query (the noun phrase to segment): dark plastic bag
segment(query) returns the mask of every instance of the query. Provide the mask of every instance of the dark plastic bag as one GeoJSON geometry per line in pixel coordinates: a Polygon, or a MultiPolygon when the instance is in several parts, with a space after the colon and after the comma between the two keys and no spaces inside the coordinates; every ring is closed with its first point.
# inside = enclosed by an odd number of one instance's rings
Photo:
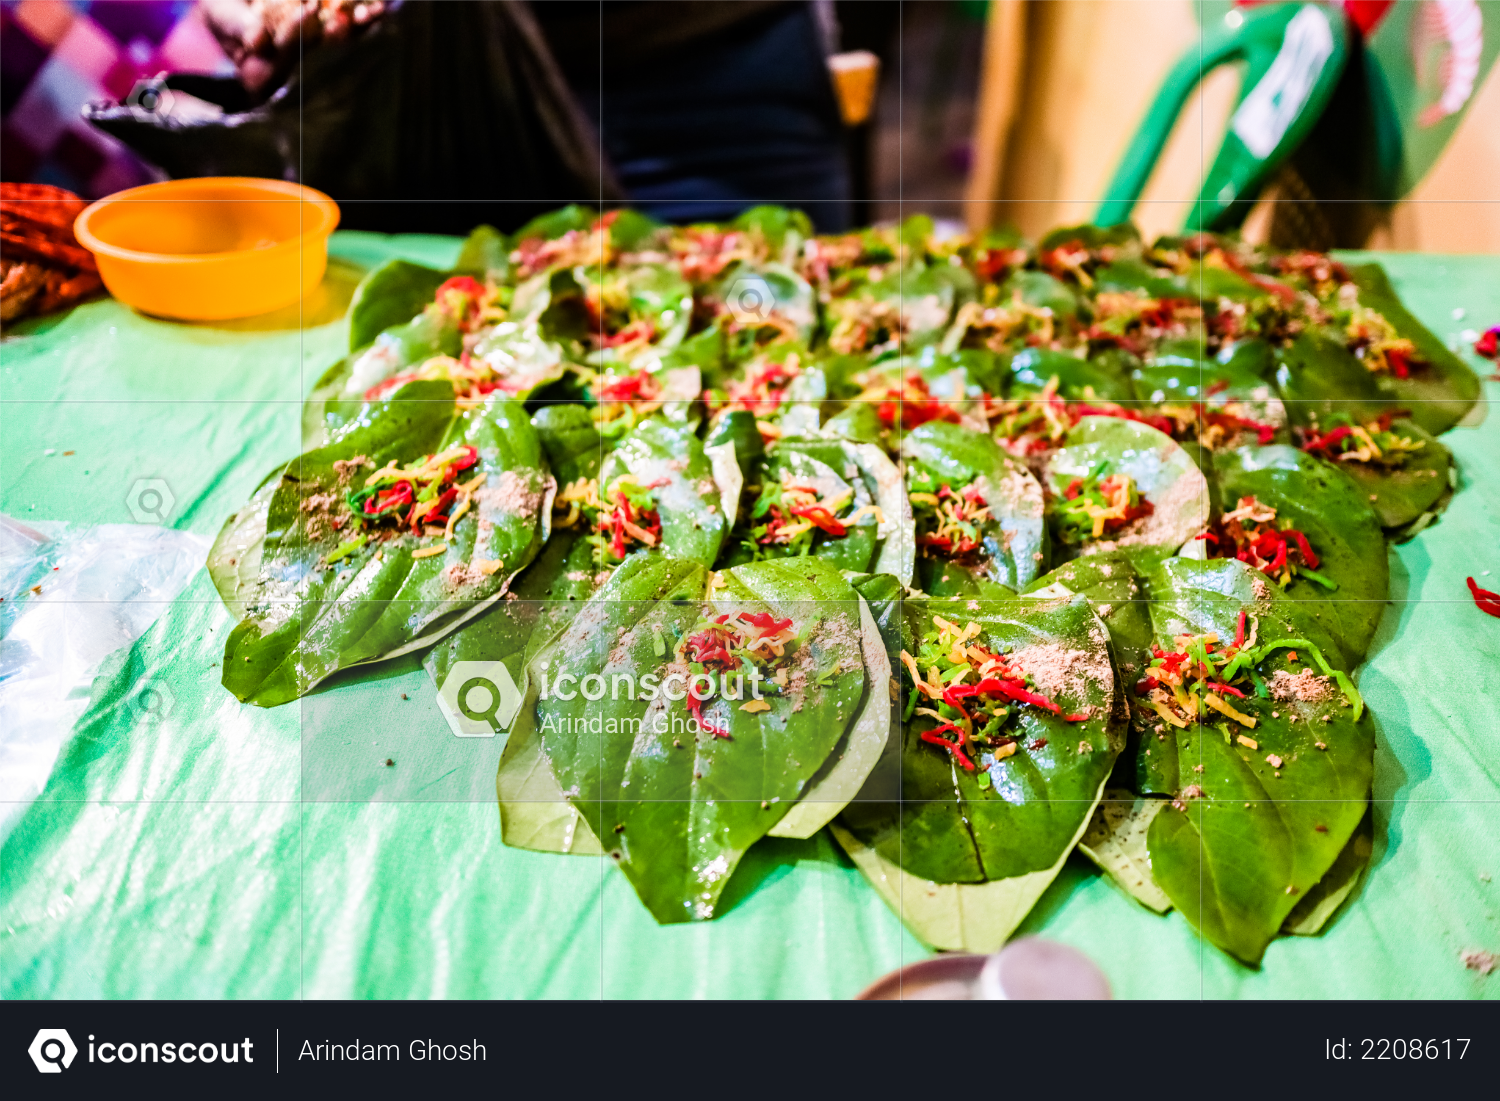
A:
{"type": "Polygon", "coordinates": [[[538,213],[569,202],[614,203],[623,198],[586,118],[578,110],[528,9],[512,0],[418,3],[398,0],[376,23],[344,41],[309,49],[288,81],[257,105],[236,80],[184,75],[168,77],[165,88],[215,103],[225,112],[213,118],[173,117],[169,97],[132,95],[135,105],[89,106],[83,116],[171,176],[244,175],[298,180],[340,201],[344,227],[463,233],[481,220],[511,231],[538,213]]]}

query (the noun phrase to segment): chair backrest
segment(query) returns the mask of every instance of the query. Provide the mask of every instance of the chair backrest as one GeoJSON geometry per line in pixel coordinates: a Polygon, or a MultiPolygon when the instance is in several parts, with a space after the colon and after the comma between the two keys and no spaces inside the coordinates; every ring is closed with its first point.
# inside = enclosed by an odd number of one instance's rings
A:
{"type": "Polygon", "coordinates": [[[1187,231],[1227,228],[1241,221],[1274,169],[1301,144],[1327,107],[1350,54],[1351,30],[1346,14],[1336,6],[1314,3],[1285,3],[1234,11],[1234,17],[1203,33],[1199,47],[1185,55],[1170,71],[1118,167],[1093,220],[1102,227],[1127,222],[1190,95],[1213,69],[1240,60],[1247,66],[1239,97],[1221,146],[1184,224],[1187,231]]]}

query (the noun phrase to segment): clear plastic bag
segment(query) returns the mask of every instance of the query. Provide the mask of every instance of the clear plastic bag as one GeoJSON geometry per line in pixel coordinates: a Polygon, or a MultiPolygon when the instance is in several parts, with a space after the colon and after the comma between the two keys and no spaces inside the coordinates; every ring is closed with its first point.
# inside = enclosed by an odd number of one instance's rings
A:
{"type": "Polygon", "coordinates": [[[151,525],[105,525],[92,527],[55,523],[26,526],[0,514],[0,714],[0,839],[5,836],[28,804],[42,791],[61,747],[87,705],[94,672],[110,653],[133,642],[166,610],[203,563],[210,543],[201,536],[151,525]]]}

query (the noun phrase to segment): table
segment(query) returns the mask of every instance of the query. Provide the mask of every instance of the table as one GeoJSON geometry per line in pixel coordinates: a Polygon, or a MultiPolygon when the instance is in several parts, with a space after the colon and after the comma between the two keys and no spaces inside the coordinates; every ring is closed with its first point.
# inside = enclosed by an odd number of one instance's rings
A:
{"type": "MultiPolygon", "coordinates": [[[[416,657],[340,678],[298,703],[267,711],[239,704],[219,684],[222,641],[232,623],[202,572],[141,639],[107,661],[42,797],[28,809],[0,852],[0,995],[7,998],[848,997],[888,970],[927,955],[828,837],[757,844],[734,877],[722,916],[710,923],[657,927],[608,860],[510,850],[500,844],[493,781],[498,744],[451,737],[416,657]],[[128,702],[147,684],[171,697],[165,715],[144,719],[128,702]]],[[[1321,937],[1279,939],[1254,970],[1201,943],[1178,913],[1157,917],[1126,898],[1076,853],[1021,928],[1078,946],[1102,965],[1119,997],[1500,998],[1500,974],[1485,978],[1461,964],[1463,950],[1500,948],[1500,623],[1472,605],[1463,578],[1500,583],[1500,420],[1448,433],[1464,479],[1447,513],[1413,541],[1392,550],[1393,601],[1358,686],[1377,717],[1375,856],[1357,894],[1321,937]]],[[[325,284],[300,307],[246,322],[194,327],[147,319],[108,299],[23,327],[0,344],[0,509],[23,521],[131,522],[125,499],[138,478],[162,478],[172,490],[171,525],[211,537],[270,469],[299,451],[299,404],[315,378],[344,348],[343,308],[361,270],[391,255],[442,266],[456,256],[456,239],[337,233],[325,284]]],[[[1500,322],[1500,257],[1370,255],[1385,263],[1408,306],[1442,337],[1500,322]]],[[[1500,399],[1500,383],[1486,382],[1487,404],[1500,399]]]]}

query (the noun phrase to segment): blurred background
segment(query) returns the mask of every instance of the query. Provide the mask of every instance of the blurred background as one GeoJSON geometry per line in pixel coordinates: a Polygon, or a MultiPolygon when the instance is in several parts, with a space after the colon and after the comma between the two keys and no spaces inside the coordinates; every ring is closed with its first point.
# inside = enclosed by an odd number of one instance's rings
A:
{"type": "MultiPolygon", "coordinates": [[[[1264,5],[1212,0],[861,0],[854,2],[505,3],[240,0],[6,0],[0,3],[0,178],[54,184],[89,199],[157,178],[225,172],[296,177],[339,198],[346,226],[459,232],[479,220],[518,224],[536,210],[571,200],[632,201],[674,221],[726,217],[758,200],[803,205],[825,231],[923,211],[977,228],[1011,224],[1030,236],[1093,216],[1128,148],[1149,120],[1165,139],[1132,214],[1148,236],[1183,225],[1245,90],[1243,58],[1206,72],[1171,127],[1149,111],[1168,72],[1264,5]],[[379,70],[403,73],[388,103],[371,90],[379,70]]],[[[1303,145],[1272,168],[1243,224],[1246,237],[1312,247],[1359,246],[1446,252],[1500,252],[1500,0],[1347,0],[1336,4],[1350,28],[1349,57],[1329,105],[1303,145]]]]}

